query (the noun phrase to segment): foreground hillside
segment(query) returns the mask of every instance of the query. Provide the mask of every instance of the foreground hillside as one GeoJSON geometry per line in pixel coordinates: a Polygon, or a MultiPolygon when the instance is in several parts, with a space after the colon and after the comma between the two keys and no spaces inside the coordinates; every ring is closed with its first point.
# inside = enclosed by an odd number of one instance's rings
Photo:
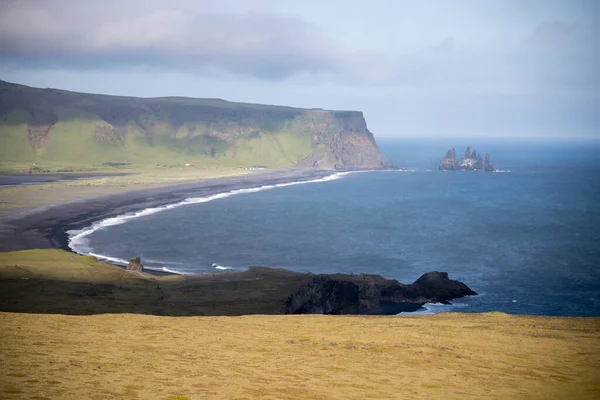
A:
{"type": "Polygon", "coordinates": [[[242,167],[261,165],[273,168],[287,167],[344,168],[379,168],[387,166],[388,162],[380,152],[361,112],[319,110],[229,102],[218,99],[204,99],[169,97],[163,98],[141,98],[86,94],[54,89],[40,89],[0,81],[0,161],[7,163],[39,163],[50,168],[57,166],[67,170],[87,165],[131,163],[143,165],[161,165],[194,164],[198,166],[219,166],[242,167]]]}
{"type": "Polygon", "coordinates": [[[600,397],[600,324],[598,319],[511,316],[503,314],[445,314],[411,317],[256,316],[236,317],[164,317],[123,314],[117,315],[73,316],[0,313],[2,375],[0,379],[0,397],[15,399],[243,399],[389,399],[396,398],[419,399],[592,399],[600,397]]]}
{"type": "Polygon", "coordinates": [[[0,398],[23,399],[248,399],[362,399],[366,398],[455,399],[473,398],[564,399],[592,399],[600,397],[600,318],[512,316],[500,313],[378,317],[262,315],[229,317],[205,316],[164,316],[143,314],[189,315],[196,308],[219,311],[219,307],[253,313],[274,305],[284,280],[273,278],[271,289],[244,287],[241,281],[224,282],[215,278],[189,282],[178,276],[147,276],[59,250],[33,250],[0,254],[0,367],[0,398]]]}

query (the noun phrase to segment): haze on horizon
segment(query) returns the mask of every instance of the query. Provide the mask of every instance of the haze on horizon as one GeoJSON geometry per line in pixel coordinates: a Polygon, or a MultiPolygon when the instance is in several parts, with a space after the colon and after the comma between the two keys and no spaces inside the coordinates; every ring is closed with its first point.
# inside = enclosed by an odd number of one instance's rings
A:
{"type": "Polygon", "coordinates": [[[358,0],[305,1],[285,0],[174,0],[84,1],[72,0],[4,0],[0,2],[0,79],[38,87],[52,87],[85,92],[135,96],[178,96],[224,98],[228,100],[314,108],[362,110],[376,138],[441,137],[600,138],[600,2],[592,0],[558,1],[511,0],[469,1],[407,1],[381,0],[368,3],[358,0]]]}

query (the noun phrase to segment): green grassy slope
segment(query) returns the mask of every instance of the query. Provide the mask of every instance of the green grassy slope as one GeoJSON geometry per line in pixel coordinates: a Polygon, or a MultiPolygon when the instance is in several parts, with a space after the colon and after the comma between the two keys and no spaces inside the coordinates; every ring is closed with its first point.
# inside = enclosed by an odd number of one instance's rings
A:
{"type": "Polygon", "coordinates": [[[86,165],[113,162],[126,162],[136,164],[176,164],[191,163],[201,166],[245,167],[256,164],[265,165],[274,168],[298,166],[312,155],[310,167],[333,168],[356,168],[388,165],[386,159],[380,154],[360,112],[342,112],[300,109],[287,107],[227,102],[219,99],[200,99],[173,97],[161,98],[141,98],[86,94],[53,89],[39,89],[0,81],[0,162],[16,164],[41,163],[45,165],[86,165]],[[353,154],[344,155],[344,143],[349,138],[365,147],[367,158],[353,154]]]}

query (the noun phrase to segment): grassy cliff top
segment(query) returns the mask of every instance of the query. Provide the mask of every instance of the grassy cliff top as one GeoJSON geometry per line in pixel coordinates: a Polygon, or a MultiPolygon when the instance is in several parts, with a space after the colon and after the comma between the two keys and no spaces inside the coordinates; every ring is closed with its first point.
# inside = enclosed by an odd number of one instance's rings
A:
{"type": "Polygon", "coordinates": [[[271,168],[286,168],[300,166],[331,169],[384,167],[388,164],[379,150],[361,112],[355,111],[337,111],[233,102],[223,100],[179,97],[141,98],[72,92],[58,89],[41,89],[0,81],[0,170],[13,166],[35,166],[35,170],[65,171],[97,168],[104,165],[154,165],[166,168],[176,165],[192,164],[201,167],[248,167],[254,165],[265,165],[271,168]]]}
{"type": "Polygon", "coordinates": [[[16,103],[22,105],[33,105],[48,106],[50,101],[56,104],[84,103],[88,106],[99,106],[110,103],[116,106],[138,107],[149,106],[199,106],[224,109],[253,110],[271,112],[281,112],[300,113],[308,111],[321,112],[332,112],[343,116],[347,114],[356,114],[363,115],[361,111],[331,110],[316,108],[303,108],[286,106],[228,101],[220,98],[198,98],[178,96],[146,97],[123,96],[77,92],[53,88],[40,88],[23,85],[0,80],[0,116],[5,116],[16,103]]]}

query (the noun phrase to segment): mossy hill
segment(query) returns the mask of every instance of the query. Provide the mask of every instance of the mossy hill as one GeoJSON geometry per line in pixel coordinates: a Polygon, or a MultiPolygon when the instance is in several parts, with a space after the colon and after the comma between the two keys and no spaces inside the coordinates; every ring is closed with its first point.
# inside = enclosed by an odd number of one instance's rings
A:
{"type": "Polygon", "coordinates": [[[351,111],[334,111],[230,102],[219,99],[204,99],[177,97],[143,98],[88,94],[55,89],[41,89],[0,81],[0,161],[7,163],[45,163],[65,165],[78,165],[131,163],[142,165],[169,165],[190,163],[201,167],[208,166],[245,167],[260,165],[272,168],[298,167],[333,169],[380,168],[388,166],[388,162],[380,152],[361,112],[351,111]]]}

